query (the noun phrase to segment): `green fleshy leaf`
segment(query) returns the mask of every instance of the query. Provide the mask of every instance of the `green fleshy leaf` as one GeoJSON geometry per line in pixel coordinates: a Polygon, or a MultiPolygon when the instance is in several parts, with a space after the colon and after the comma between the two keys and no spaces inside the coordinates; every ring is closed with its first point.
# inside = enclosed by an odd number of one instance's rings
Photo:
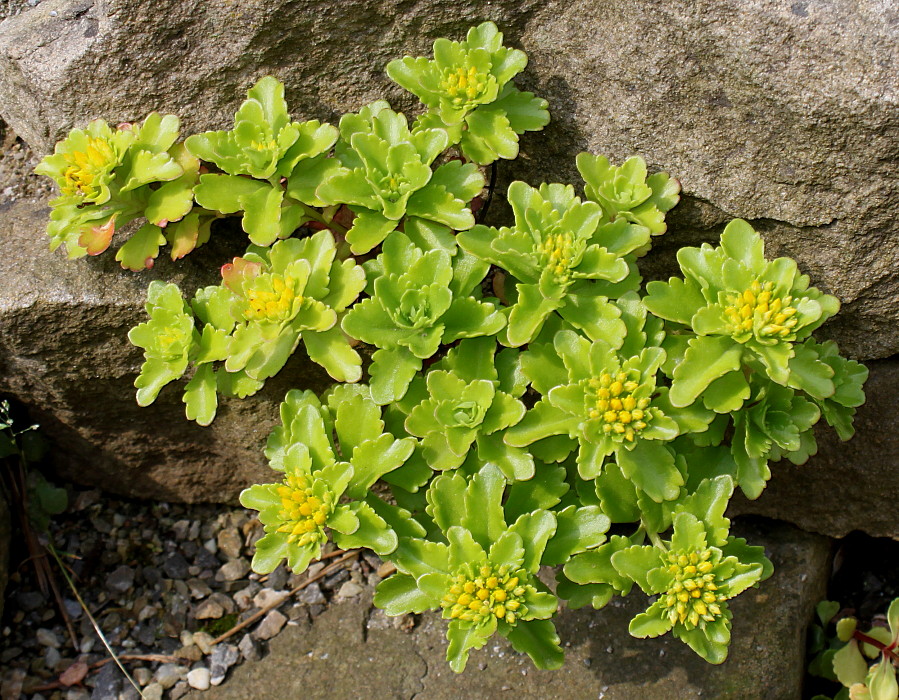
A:
{"type": "Polygon", "coordinates": [[[301,336],[310,359],[322,366],[335,381],[354,382],[361,380],[361,357],[350,345],[346,337],[337,325],[322,332],[306,331],[301,336]]]}
{"type": "Polygon", "coordinates": [[[374,604],[390,616],[395,616],[410,613],[420,613],[433,607],[435,603],[430,596],[419,590],[413,577],[399,572],[378,583],[374,597],[374,604]]]}
{"type": "Polygon", "coordinates": [[[688,406],[716,379],[741,368],[743,348],[728,337],[703,336],[691,339],[682,362],[675,367],[674,378],[669,395],[672,405],[679,407],[688,406]]]}
{"type": "Polygon", "coordinates": [[[180,220],[189,213],[193,205],[193,193],[192,182],[186,182],[180,179],[165,183],[160,187],[152,192],[145,207],[144,214],[150,223],[157,225],[164,221],[173,222],[180,220]]]}
{"type": "Polygon", "coordinates": [[[120,262],[123,268],[135,271],[152,268],[155,260],[158,255],[160,246],[164,245],[166,241],[161,229],[150,223],[146,223],[131,236],[117,251],[116,260],[120,262]]]}
{"type": "Polygon", "coordinates": [[[490,543],[496,540],[506,528],[501,503],[506,481],[496,467],[487,466],[474,475],[465,492],[465,513],[460,524],[468,530],[485,551],[489,549],[490,543]]]}
{"type": "Polygon", "coordinates": [[[477,110],[467,117],[468,130],[462,132],[461,146],[464,155],[471,160],[481,165],[487,165],[494,162],[497,158],[512,159],[516,158],[518,154],[518,136],[511,126],[510,121],[502,112],[497,111],[477,110]]]}
{"type": "Polygon", "coordinates": [[[389,349],[379,349],[372,356],[373,361],[369,368],[372,399],[379,405],[385,405],[399,400],[404,396],[413,377],[421,370],[422,361],[411,353],[406,347],[396,347],[389,349]]]}
{"type": "Polygon", "coordinates": [[[278,238],[281,233],[280,221],[283,198],[283,190],[272,187],[262,187],[252,194],[243,196],[240,201],[245,211],[241,226],[248,235],[251,242],[260,246],[269,246],[278,238]]]}
{"type": "Polygon", "coordinates": [[[616,450],[616,460],[623,474],[657,503],[677,498],[684,483],[683,476],[675,465],[674,455],[665,445],[645,440],[638,440],[632,450],[620,449],[616,450]]]}
{"type": "Polygon", "coordinates": [[[850,640],[847,644],[836,652],[833,659],[833,669],[838,679],[844,686],[848,687],[856,683],[864,683],[868,672],[868,665],[861,653],[856,640],[850,640]]]}
{"type": "Polygon", "coordinates": [[[555,467],[541,464],[533,478],[527,481],[517,481],[512,483],[509,488],[508,496],[504,504],[505,518],[506,522],[513,522],[522,515],[540,509],[548,510],[557,504],[570,488],[565,480],[566,472],[564,467],[555,467]]]}
{"type": "Polygon", "coordinates": [[[350,534],[334,533],[334,539],[336,544],[344,549],[363,547],[370,549],[380,556],[388,555],[396,549],[398,542],[396,533],[388,527],[386,522],[366,502],[357,501],[349,505],[358,519],[358,528],[350,534]]]}
{"type": "Polygon", "coordinates": [[[559,637],[552,622],[548,620],[529,620],[519,622],[509,628],[505,635],[511,643],[514,649],[520,653],[526,653],[532,660],[537,668],[551,670],[561,668],[564,663],[564,653],[561,648],[559,637]]]}
{"type": "Polygon", "coordinates": [[[478,625],[458,620],[454,620],[449,623],[447,631],[447,638],[449,642],[446,658],[452,670],[457,673],[463,672],[467,663],[470,649],[481,649],[496,630],[496,620],[495,616],[489,616],[485,622],[478,625]]]}
{"type": "Polygon", "coordinates": [[[606,538],[605,534],[611,525],[611,520],[597,506],[589,506],[578,508],[572,505],[564,509],[556,514],[557,525],[555,534],[549,542],[540,562],[545,565],[555,566],[563,564],[574,554],[586,551],[602,544],[606,538]]]}
{"type": "Polygon", "coordinates": [[[631,635],[638,638],[652,638],[657,637],[666,633],[671,629],[672,625],[671,621],[658,610],[656,605],[653,605],[648,612],[640,613],[632,619],[629,625],[628,630],[631,635]]]}
{"type": "Polygon", "coordinates": [[[217,407],[216,380],[212,364],[203,364],[198,367],[196,373],[186,386],[183,399],[186,406],[186,418],[196,421],[199,425],[208,426],[215,417],[217,407]]]}
{"type": "Polygon", "coordinates": [[[523,569],[535,574],[539,567],[548,541],[557,532],[556,518],[550,513],[546,511],[535,511],[520,516],[510,528],[510,530],[519,534],[523,542],[524,552],[523,569]]]}
{"type": "Polygon", "coordinates": [[[350,229],[346,235],[346,239],[351,245],[351,249],[354,254],[359,255],[369,252],[376,246],[383,242],[387,235],[396,228],[397,222],[384,216],[376,211],[355,207],[356,216],[350,229]]]}

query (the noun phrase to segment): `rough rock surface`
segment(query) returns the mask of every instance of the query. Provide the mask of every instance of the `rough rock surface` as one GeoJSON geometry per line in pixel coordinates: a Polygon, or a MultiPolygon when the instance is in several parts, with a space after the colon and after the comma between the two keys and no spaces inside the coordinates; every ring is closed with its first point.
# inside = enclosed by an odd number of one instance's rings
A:
{"type": "Polygon", "coordinates": [[[669,246],[714,237],[723,222],[737,216],[750,219],[765,232],[772,252],[794,255],[819,286],[842,297],[846,306],[828,330],[853,357],[887,357],[899,351],[899,273],[895,258],[899,229],[893,214],[899,201],[896,161],[899,156],[899,8],[879,0],[845,2],[750,0],[655,0],[637,3],[536,0],[483,3],[422,0],[386,4],[374,1],[196,0],[49,0],[6,21],[0,31],[0,115],[35,148],[46,151],[67,129],[101,116],[113,122],[140,118],[153,108],[181,114],[187,131],[226,126],[250,83],[269,72],[286,81],[288,98],[296,116],[332,119],[384,95],[400,107],[412,104],[382,73],[386,62],[405,53],[423,56],[436,36],[461,36],[467,26],[489,15],[532,60],[520,82],[549,99],[554,121],[545,132],[524,138],[525,157],[505,172],[533,181],[575,178],[573,156],[584,148],[620,159],[634,153],[644,154],[652,168],[665,169],[684,182],[685,201],[676,215],[669,246]]]}
{"type": "Polygon", "coordinates": [[[750,502],[739,494],[731,501],[730,514],[753,513],[789,521],[808,531],[821,533],[833,537],[842,537],[857,529],[873,536],[891,537],[899,541],[899,525],[896,518],[896,496],[899,492],[899,445],[892,418],[899,414],[899,361],[891,360],[868,363],[871,376],[865,386],[867,401],[858,411],[855,422],[857,434],[845,444],[822,422],[815,431],[820,452],[801,467],[785,461],[771,465],[772,479],[759,499],[750,502]]]}
{"type": "Polygon", "coordinates": [[[331,607],[311,624],[289,628],[270,643],[270,654],[260,662],[243,664],[223,687],[187,696],[190,700],[234,700],[245,697],[246,688],[253,688],[256,700],[272,700],[294,696],[308,698],[369,697],[428,700],[514,698],[603,698],[607,700],[683,700],[701,697],[729,700],[799,698],[804,664],[804,630],[825,589],[829,543],[825,538],[807,534],[792,527],[765,522],[762,529],[742,523],[737,531],[755,544],[764,545],[775,566],[775,576],[732,601],[734,638],[727,663],[711,667],[675,638],[637,640],[626,633],[629,620],[646,606],[646,599],[637,593],[602,610],[563,611],[556,621],[566,652],[566,665],[558,671],[538,671],[499,637],[493,637],[483,649],[472,653],[464,675],[455,675],[445,663],[445,620],[428,613],[410,634],[375,623],[381,613],[368,609],[368,601],[331,607]]]}
{"type": "Polygon", "coordinates": [[[180,396],[184,385],[167,387],[153,405],[142,409],[135,403],[133,383],[142,361],[141,350],[127,342],[127,330],[146,318],[143,307],[147,286],[153,278],[179,282],[186,289],[213,283],[218,265],[244,249],[243,233],[230,251],[225,234],[207,250],[177,266],[162,258],[152,271],[140,274],[124,273],[110,256],[74,262],[48,252],[43,230],[48,211],[41,203],[18,202],[0,209],[0,389],[31,407],[32,416],[57,449],[51,450],[64,477],[130,496],[191,502],[232,500],[247,484],[272,480],[261,449],[278,415],[278,405],[289,387],[324,389],[328,375],[298,355],[252,400],[223,399],[216,421],[206,429],[184,418],[180,396]]]}

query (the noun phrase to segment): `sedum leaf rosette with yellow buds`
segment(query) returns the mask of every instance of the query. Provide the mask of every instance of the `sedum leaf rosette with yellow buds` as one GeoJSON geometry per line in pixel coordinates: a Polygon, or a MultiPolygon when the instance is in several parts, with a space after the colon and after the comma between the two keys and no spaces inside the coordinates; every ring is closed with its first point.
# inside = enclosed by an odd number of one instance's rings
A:
{"type": "Polygon", "coordinates": [[[483,165],[491,163],[498,158],[512,159],[518,155],[518,136],[526,131],[540,130],[550,121],[546,101],[527,92],[519,91],[510,80],[527,65],[527,57],[522,51],[502,46],[503,36],[491,21],[470,29],[465,41],[458,42],[440,38],[433,43],[434,60],[408,57],[388,63],[387,73],[397,83],[417,96],[429,110],[416,124],[416,128],[445,128],[450,134],[453,143],[459,143],[466,158],[483,165]]]}
{"type": "Polygon", "coordinates": [[[224,172],[203,174],[196,188],[196,200],[201,206],[227,214],[242,212],[242,227],[254,245],[269,246],[277,239],[289,237],[303,222],[321,219],[300,201],[286,195],[282,179],[314,172],[323,165],[338,136],[336,127],[316,121],[298,122],[291,121],[284,96],[284,84],[267,75],[249,89],[247,96],[235,116],[233,129],[229,131],[212,131],[187,137],[185,144],[192,154],[216,165],[224,172]]]}
{"type": "Polygon", "coordinates": [[[172,222],[180,222],[193,208],[193,188],[198,177],[199,161],[175,143],[179,130],[179,119],[171,115],[162,116],[154,111],[140,124],[123,124],[113,130],[104,120],[95,120],[84,130],[75,129],[56,146],[54,154],[45,157],[35,169],[36,173],[50,176],[59,186],[61,195],[51,202],[52,212],[48,228],[52,251],[64,244],[69,258],[100,254],[109,248],[114,233],[139,218],[146,220],[117,251],[116,259],[127,269],[137,270],[152,267],[161,246],[168,241],[173,243],[173,259],[204,242],[195,235],[191,246],[174,244],[177,233],[167,235],[164,229],[172,222]]]}
{"type": "Polygon", "coordinates": [[[824,383],[822,394],[832,395],[835,389],[830,381],[834,371],[823,363],[789,363],[796,355],[795,345],[803,341],[840,307],[838,300],[810,286],[808,277],[799,273],[796,262],[788,258],[765,260],[763,240],[746,221],[734,220],[723,230],[720,247],[682,248],[677,256],[685,278],[671,278],[668,282],[654,281],[647,285],[646,308],[659,317],[691,328],[697,336],[690,339],[681,360],[674,369],[670,397],[675,406],[688,406],[715,383],[706,405],[717,410],[716,403],[722,401],[733,411],[727,397],[748,396],[748,385],[743,368],[765,375],[771,380],[784,386],[791,384],[791,374],[811,374],[805,380],[808,385],[817,380],[824,383]]]}
{"type": "Polygon", "coordinates": [[[629,265],[622,255],[605,247],[603,238],[596,233],[603,213],[594,202],[581,202],[570,185],[546,184],[533,188],[517,180],[509,186],[508,198],[515,215],[515,227],[497,229],[480,225],[458,235],[459,246],[477,257],[506,270],[518,281],[513,291],[518,300],[511,307],[506,335],[509,346],[520,346],[533,340],[553,311],[592,339],[619,335],[623,329],[618,309],[608,301],[603,283],[624,281],[629,275],[629,265]]]}
{"type": "Polygon", "coordinates": [[[495,632],[506,637],[519,652],[527,653],[538,668],[551,669],[561,667],[563,655],[554,626],[550,619],[556,611],[557,599],[536,576],[547,543],[556,530],[556,519],[550,511],[538,510],[522,515],[511,525],[506,525],[501,502],[506,480],[495,466],[486,465],[467,482],[459,473],[439,476],[429,488],[430,512],[447,543],[413,538],[400,538],[397,550],[390,558],[399,572],[378,584],[374,602],[391,616],[437,608],[449,622],[447,658],[453,671],[463,672],[471,649],[481,648],[495,632]]]}
{"type": "Polygon", "coordinates": [[[324,404],[311,392],[290,391],[281,406],[282,423],[270,435],[266,452],[273,469],[285,473],[281,484],[255,485],[243,491],[240,497],[242,505],[259,511],[266,534],[257,544],[252,566],[257,573],[270,573],[284,558],[295,573],[302,573],[312,559],[319,557],[330,532],[337,545],[345,549],[365,546],[380,555],[390,554],[397,546],[397,536],[368,501],[378,501],[367,493],[377,479],[401,466],[413,451],[413,439],[397,439],[384,431],[380,408],[372,402],[366,386],[342,385],[330,391],[324,404]]]}
{"type": "Polygon", "coordinates": [[[619,573],[635,581],[647,595],[658,596],[648,609],[634,618],[628,628],[635,637],[657,637],[670,631],[710,663],[721,663],[726,659],[732,618],[727,601],[770,575],[771,566],[757,548],[746,547],[744,542],[735,538],[721,539],[697,516],[685,511],[674,516],[673,533],[668,547],[652,546],[633,546],[613,553],[610,561],[619,573]],[[750,559],[746,564],[739,558],[741,554],[750,559]]]}

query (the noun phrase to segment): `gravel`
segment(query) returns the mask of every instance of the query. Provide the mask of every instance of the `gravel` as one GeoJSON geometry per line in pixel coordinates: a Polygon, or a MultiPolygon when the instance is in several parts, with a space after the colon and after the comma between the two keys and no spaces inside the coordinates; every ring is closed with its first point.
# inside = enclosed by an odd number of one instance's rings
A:
{"type": "MultiPolygon", "coordinates": [[[[292,590],[320,572],[330,561],[314,563],[305,574],[295,575],[282,566],[264,577],[250,571],[249,561],[262,530],[252,511],[220,505],[193,505],[129,501],[91,490],[70,491],[70,510],[52,519],[49,536],[64,559],[80,593],[116,654],[131,656],[123,662],[146,699],[175,700],[188,692],[226,683],[234,666],[266,656],[268,642],[286,627],[318,616],[333,602],[360,595],[382,563],[374,556],[350,558],[340,570],[290,595],[292,590]],[[212,643],[237,624],[274,605],[256,621],[217,644],[212,643]]],[[[57,573],[57,582],[75,639],[69,632],[53,596],[40,591],[30,566],[13,561],[7,595],[10,602],[5,627],[0,628],[0,697],[39,700],[140,700],[140,696],[116,667],[80,605],[57,573]],[[67,688],[60,680],[80,668],[83,679],[67,688]]]]}

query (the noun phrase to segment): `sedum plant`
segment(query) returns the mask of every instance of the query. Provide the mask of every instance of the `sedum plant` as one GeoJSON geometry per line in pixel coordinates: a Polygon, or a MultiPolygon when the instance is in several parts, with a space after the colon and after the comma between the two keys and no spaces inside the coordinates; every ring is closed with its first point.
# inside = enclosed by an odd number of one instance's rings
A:
{"type": "Polygon", "coordinates": [[[51,201],[52,213],[48,229],[52,250],[64,244],[69,258],[100,254],[108,249],[116,231],[139,219],[145,221],[117,251],[116,258],[124,268],[135,270],[152,267],[161,246],[167,241],[173,245],[172,256],[174,260],[208,239],[208,225],[214,217],[208,214],[187,219],[193,207],[193,189],[198,177],[199,161],[176,142],[179,132],[179,119],[172,115],[163,116],[153,112],[140,125],[124,123],[113,129],[102,119],[94,120],[85,130],[75,129],[57,145],[53,154],[43,158],[34,172],[52,177],[60,189],[60,196],[51,201]],[[164,229],[172,222],[176,222],[168,232],[164,229]]]}
{"type": "Polygon", "coordinates": [[[744,220],[728,223],[718,244],[680,250],[682,276],[643,285],[638,266],[679,198],[679,182],[634,156],[620,165],[588,152],[576,158],[584,185],[511,183],[507,192],[514,220],[495,227],[477,223],[473,213],[485,199],[483,165],[518,155],[518,135],[549,123],[546,103],[510,82],[527,64],[523,52],[505,47],[495,24],[475,26],[463,42],[435,41],[433,60],[407,57],[388,64],[389,76],[421,98],[421,111],[413,123],[379,100],[341,118],[338,126],[290,119],[282,84],[267,76],[251,87],[230,130],[193,135],[177,146],[177,120],[152,114],[142,126],[112,130],[100,121],[73,133],[38,167],[61,185],[51,221],[52,246],[66,243],[69,253],[99,252],[112,234],[102,227],[144,217],[149,223],[120,250],[124,261],[152,259],[162,235],[178,257],[208,238],[213,222],[239,221],[252,245],[221,267],[222,283],[185,295],[175,284],[149,283],[145,320],[128,334],[146,357],[135,383],[139,404],[150,405],[165,385],[186,375],[186,416],[206,426],[215,418],[219,395],[243,398],[259,391],[300,347],[339,384],[320,397],[299,387],[288,392],[265,452],[277,480],[245,489],[240,501],[258,512],[265,530],[252,564],[260,574],[282,563],[302,572],[328,545],[368,548],[395,565],[397,573],[379,584],[374,601],[392,615],[436,610],[447,619],[448,662],[461,673],[470,653],[498,633],[541,668],[558,668],[564,655],[553,621],[563,599],[569,607],[602,607],[638,588],[654,599],[629,625],[635,637],[673,634],[710,663],[724,662],[730,640],[733,598],[772,575],[762,549],[732,535],[724,512],[735,489],[759,498],[777,459],[803,464],[817,449],[812,430],[821,416],[848,440],[868,370],[811,334],[839,309],[836,298],[819,292],[791,259],[766,260],[762,238],[744,220]]]}

